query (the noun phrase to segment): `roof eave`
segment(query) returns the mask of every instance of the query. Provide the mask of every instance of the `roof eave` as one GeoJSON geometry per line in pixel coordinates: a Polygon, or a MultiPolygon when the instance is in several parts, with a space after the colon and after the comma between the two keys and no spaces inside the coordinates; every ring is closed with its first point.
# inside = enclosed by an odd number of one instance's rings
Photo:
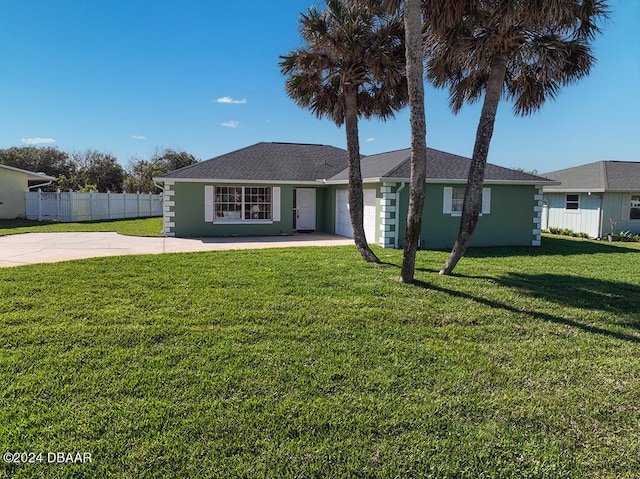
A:
{"type": "MultiPolygon", "coordinates": [[[[326,180],[321,180],[324,184],[331,185],[335,185],[348,184],[348,179],[344,179],[334,180],[328,179],[326,180]]],[[[377,183],[384,182],[383,178],[379,177],[375,177],[371,178],[363,178],[362,180],[363,184],[377,183]]]]}
{"type": "Polygon", "coordinates": [[[548,188],[544,187],[544,192],[552,193],[556,192],[557,193],[635,193],[640,193],[640,189],[636,188],[629,189],[611,188],[548,188]]]}
{"type": "Polygon", "coordinates": [[[53,181],[57,180],[57,178],[42,174],[37,174],[33,175],[28,175],[28,180],[31,181],[44,180],[49,181],[53,181]]]}
{"type": "Polygon", "coordinates": [[[611,191],[604,188],[568,188],[556,187],[562,185],[561,181],[550,184],[546,184],[543,188],[543,192],[547,192],[551,193],[555,192],[560,193],[605,193],[611,191]],[[550,187],[553,186],[553,188],[550,187]]]}
{"type": "MultiPolygon", "coordinates": [[[[507,180],[489,179],[484,181],[484,185],[530,185],[534,186],[539,185],[555,185],[561,183],[543,179],[535,180],[507,180]]],[[[444,179],[438,178],[427,178],[425,183],[434,184],[467,184],[468,178],[461,179],[457,178],[444,179]]],[[[411,178],[394,178],[384,177],[379,179],[380,181],[387,182],[409,182],[411,178]]]]}
{"type": "Polygon", "coordinates": [[[26,174],[28,180],[45,180],[52,181],[57,179],[57,178],[41,173],[34,172],[11,166],[7,165],[0,165],[0,167],[8,170],[24,174],[26,174]]]}
{"type": "Polygon", "coordinates": [[[315,185],[322,184],[323,180],[319,179],[315,180],[260,180],[238,179],[205,178],[190,178],[168,177],[154,177],[153,181],[161,183],[165,183],[169,182],[176,183],[206,183],[229,184],[257,184],[280,185],[315,185]]]}
{"type": "MultiPolygon", "coordinates": [[[[483,184],[493,184],[498,185],[502,184],[507,185],[559,185],[560,183],[549,180],[542,179],[538,180],[486,180],[483,184]]],[[[394,177],[373,177],[371,178],[363,178],[363,183],[389,183],[410,182],[410,178],[394,177]]],[[[463,179],[447,179],[427,178],[425,183],[434,184],[465,184],[468,180],[467,178],[463,179]]],[[[324,183],[329,184],[347,184],[349,180],[343,179],[338,180],[325,180],[324,183]]]]}

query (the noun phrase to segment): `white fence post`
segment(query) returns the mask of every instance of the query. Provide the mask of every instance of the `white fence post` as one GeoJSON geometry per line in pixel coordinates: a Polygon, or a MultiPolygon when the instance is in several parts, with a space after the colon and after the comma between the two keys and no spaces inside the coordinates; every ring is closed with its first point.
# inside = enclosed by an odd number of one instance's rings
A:
{"type": "Polygon", "coordinates": [[[41,204],[41,190],[39,187],[38,192],[38,221],[42,221],[41,204]]]}
{"type": "Polygon", "coordinates": [[[68,206],[69,204],[68,210],[69,214],[68,215],[68,220],[66,220],[70,222],[74,221],[74,205],[73,190],[70,188],[67,196],[68,200],[68,206]]]}

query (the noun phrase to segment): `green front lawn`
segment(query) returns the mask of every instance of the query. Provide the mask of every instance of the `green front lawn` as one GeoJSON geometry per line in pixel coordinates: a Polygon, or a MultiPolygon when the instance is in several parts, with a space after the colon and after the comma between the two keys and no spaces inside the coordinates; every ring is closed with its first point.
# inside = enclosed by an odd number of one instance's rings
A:
{"type": "Polygon", "coordinates": [[[401,251],[375,250],[387,264],[380,267],[364,264],[354,247],[306,248],[116,257],[0,269],[0,450],[16,452],[91,452],[91,464],[0,464],[0,477],[233,478],[636,478],[640,467],[640,249],[634,244],[618,245],[544,237],[542,248],[476,249],[458,265],[455,278],[436,275],[447,254],[442,252],[418,252],[418,286],[398,283],[401,251]]]}
{"type": "Polygon", "coordinates": [[[23,233],[60,232],[116,232],[120,234],[132,236],[142,236],[157,237],[164,236],[162,229],[162,217],[153,217],[151,218],[140,218],[113,220],[106,220],[71,223],[66,223],[47,221],[42,222],[27,220],[0,220],[0,236],[23,233]]]}

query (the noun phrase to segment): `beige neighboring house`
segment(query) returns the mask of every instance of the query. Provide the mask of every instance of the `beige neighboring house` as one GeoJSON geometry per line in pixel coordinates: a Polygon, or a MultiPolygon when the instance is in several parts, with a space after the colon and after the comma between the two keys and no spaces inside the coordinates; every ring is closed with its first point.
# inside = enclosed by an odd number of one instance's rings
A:
{"type": "Polygon", "coordinates": [[[5,165],[0,165],[0,219],[7,219],[22,218],[26,216],[26,201],[25,194],[31,188],[50,184],[56,178],[41,173],[37,173],[5,165]]]}

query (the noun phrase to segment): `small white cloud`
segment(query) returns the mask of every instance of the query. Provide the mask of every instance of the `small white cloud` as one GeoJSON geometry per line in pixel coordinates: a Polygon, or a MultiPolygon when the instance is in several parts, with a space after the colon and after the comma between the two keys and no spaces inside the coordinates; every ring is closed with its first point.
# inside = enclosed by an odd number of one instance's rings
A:
{"type": "Polygon", "coordinates": [[[373,137],[369,137],[371,138],[367,138],[366,141],[367,142],[374,142],[375,140],[375,138],[373,137]]]}
{"type": "Polygon", "coordinates": [[[32,145],[44,144],[51,143],[55,143],[56,141],[55,139],[51,138],[46,138],[37,137],[33,138],[22,138],[21,141],[23,144],[32,145]]]}
{"type": "Polygon", "coordinates": [[[247,102],[246,98],[245,98],[241,100],[234,100],[232,97],[226,96],[219,98],[215,101],[218,103],[231,104],[246,104],[247,102]]]}
{"type": "Polygon", "coordinates": [[[132,135],[131,138],[137,140],[146,140],[147,138],[145,136],[137,135],[132,135]]]}
{"type": "Polygon", "coordinates": [[[233,121],[228,121],[221,123],[221,126],[231,128],[239,128],[240,124],[238,121],[232,120],[233,121]]]}

